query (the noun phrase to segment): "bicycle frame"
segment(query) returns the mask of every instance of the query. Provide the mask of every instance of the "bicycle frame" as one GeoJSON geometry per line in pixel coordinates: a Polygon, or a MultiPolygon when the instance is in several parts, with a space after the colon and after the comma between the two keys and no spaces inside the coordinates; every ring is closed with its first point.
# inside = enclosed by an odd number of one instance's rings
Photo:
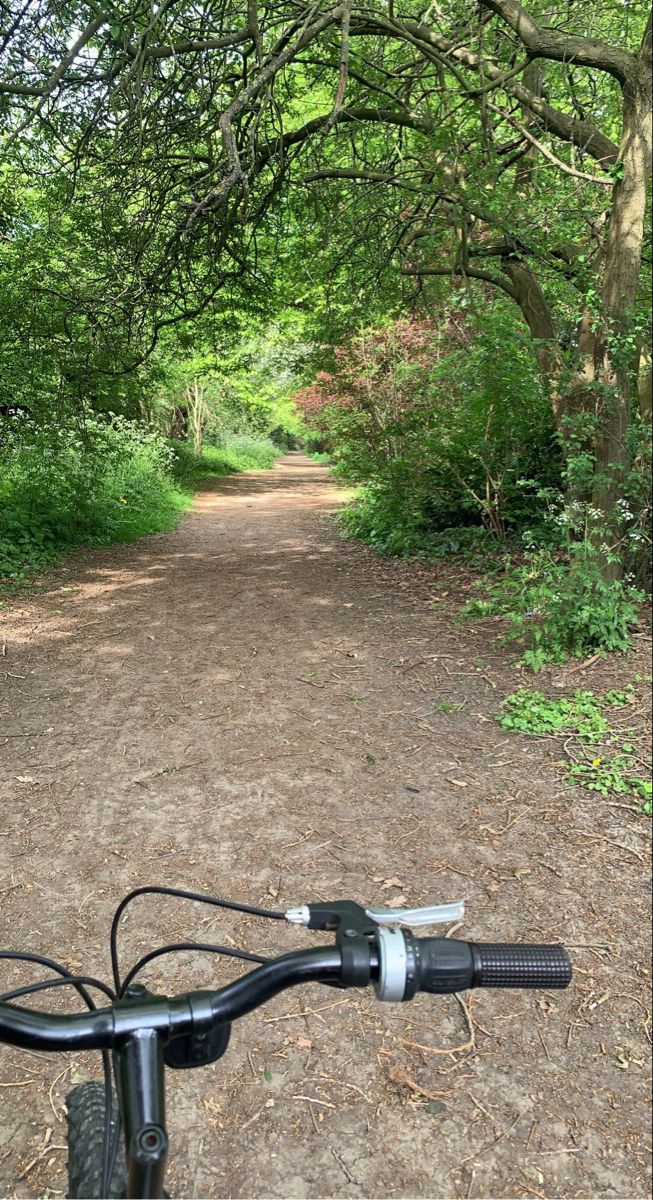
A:
{"type": "Polygon", "coordinates": [[[130,1037],[116,1053],[118,1094],[127,1165],[127,1200],[154,1200],[163,1196],[163,1188],[168,1148],[168,1139],[165,1124],[165,1093],[163,1045],[160,1035],[146,1028],[130,1037]]]}

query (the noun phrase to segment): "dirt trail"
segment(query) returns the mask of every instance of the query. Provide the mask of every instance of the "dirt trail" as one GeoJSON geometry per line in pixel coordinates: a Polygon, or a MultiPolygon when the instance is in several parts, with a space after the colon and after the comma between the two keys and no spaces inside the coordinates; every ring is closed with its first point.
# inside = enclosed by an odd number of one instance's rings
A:
{"type": "MultiPolygon", "coordinates": [[[[461,937],[563,939],[577,945],[575,987],[563,994],[476,993],[471,1004],[474,1046],[445,1055],[469,1041],[469,1012],[454,999],[421,998],[411,1006],[380,1006],[370,995],[317,989],[287,994],[236,1027],[227,1056],[209,1070],[168,1076],[172,1195],[230,1197],[647,1196],[646,828],[644,823],[592,796],[568,789],[551,758],[551,745],[504,734],[493,719],[501,698],[515,687],[515,669],[473,629],[455,626],[457,578],[450,572],[379,562],[363,548],[339,541],[327,520],[340,498],[325,468],[292,454],[271,470],[217,482],[175,532],[72,558],[49,579],[46,593],[13,604],[0,625],[1,812],[0,899],[4,944],[56,956],[76,970],[108,976],[107,934],[112,908],[127,889],[147,882],[186,886],[241,900],[281,906],[334,897],[413,904],[466,897],[467,915],[461,937]]],[[[69,1081],[97,1069],[93,1057],[39,1059],[4,1049],[0,1053],[0,1193],[30,1196],[65,1193],[62,1102],[69,1081]]],[[[191,937],[275,952],[302,944],[304,934],[172,902],[143,901],[124,928],[124,963],[162,941],[191,937]]],[[[151,965],[146,982],[170,990],[227,978],[239,968],[187,956],[151,965]]],[[[7,988],[19,974],[2,966],[7,988]]]]}

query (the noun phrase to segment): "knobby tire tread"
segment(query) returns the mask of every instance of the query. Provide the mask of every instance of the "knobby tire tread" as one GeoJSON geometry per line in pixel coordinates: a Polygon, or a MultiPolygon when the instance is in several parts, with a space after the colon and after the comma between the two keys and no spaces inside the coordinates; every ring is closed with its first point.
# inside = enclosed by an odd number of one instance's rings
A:
{"type": "MultiPolygon", "coordinates": [[[[103,1083],[87,1082],[75,1087],[67,1096],[68,1144],[68,1168],[69,1182],[68,1195],[71,1200],[121,1200],[126,1190],[126,1168],[123,1146],[119,1146],[107,1196],[101,1191],[105,1127],[105,1091],[103,1083]]],[[[117,1103],[114,1095],[111,1130],[112,1136],[115,1131],[117,1116],[117,1103]]]]}

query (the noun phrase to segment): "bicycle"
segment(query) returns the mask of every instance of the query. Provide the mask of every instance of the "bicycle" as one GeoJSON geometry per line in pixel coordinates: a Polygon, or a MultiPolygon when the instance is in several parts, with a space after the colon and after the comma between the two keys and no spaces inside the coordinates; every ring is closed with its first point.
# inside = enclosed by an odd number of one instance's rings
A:
{"type": "Polygon", "coordinates": [[[311,904],[278,912],[179,889],[153,886],[137,888],[125,897],[114,913],[110,936],[113,988],[90,976],[76,976],[49,957],[0,950],[0,958],[28,961],[49,967],[58,978],[21,986],[0,996],[0,1042],[36,1051],[101,1051],[105,1083],[84,1082],[67,1095],[69,1197],[147,1200],[163,1196],[168,1140],[165,1122],[164,1068],[192,1069],[216,1062],[227,1050],[232,1023],[287,988],[312,981],[341,988],[374,986],[379,1001],[408,1002],[420,991],[435,994],[455,993],[475,987],[566,988],[572,980],[570,957],[561,945],[479,944],[448,938],[416,938],[410,928],[457,921],[463,916],[463,902],[409,910],[364,908],[352,901],[311,904]],[[149,894],[168,895],[334,934],[334,944],[291,952],[274,959],[224,946],[195,942],[182,942],[160,947],[141,957],[121,979],[117,943],[119,925],[126,908],[136,897],[149,894]],[[142,968],[168,952],[208,951],[257,963],[257,968],[218,990],[193,991],[173,998],[154,994],[134,981],[142,968]],[[51,1014],[15,1005],[17,998],[64,985],[74,987],[87,1005],[87,1013],[51,1014]],[[98,989],[111,1003],[98,1009],[88,989],[98,989]]]}

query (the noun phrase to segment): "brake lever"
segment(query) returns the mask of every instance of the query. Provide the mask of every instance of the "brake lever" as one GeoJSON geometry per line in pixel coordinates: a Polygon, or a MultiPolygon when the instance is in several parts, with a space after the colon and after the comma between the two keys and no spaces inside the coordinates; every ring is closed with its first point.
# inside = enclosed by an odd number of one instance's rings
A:
{"type": "Polygon", "coordinates": [[[416,927],[455,922],[464,919],[464,900],[455,902],[413,909],[365,909],[366,915],[378,925],[402,925],[416,927]]]}
{"type": "Polygon", "coordinates": [[[377,925],[396,925],[421,927],[458,921],[464,918],[465,901],[461,900],[452,903],[409,909],[382,908],[377,909],[369,908],[365,909],[351,902],[342,902],[331,904],[306,905],[289,909],[285,914],[286,920],[295,924],[302,924],[313,928],[330,929],[336,930],[345,919],[357,930],[369,934],[369,929],[365,928],[364,916],[377,925]]]}

